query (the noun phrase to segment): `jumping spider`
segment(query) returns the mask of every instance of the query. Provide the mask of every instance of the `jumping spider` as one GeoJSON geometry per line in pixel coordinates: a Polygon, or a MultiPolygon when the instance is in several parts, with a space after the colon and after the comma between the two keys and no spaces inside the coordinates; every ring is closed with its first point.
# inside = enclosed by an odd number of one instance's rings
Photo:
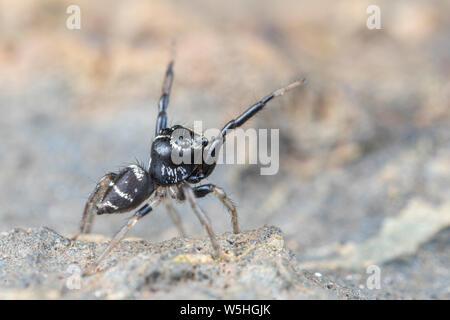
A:
{"type": "Polygon", "coordinates": [[[90,196],[85,206],[79,229],[73,239],[77,239],[80,234],[89,233],[92,222],[95,215],[129,212],[145,202],[129,219],[125,225],[115,234],[108,246],[89,270],[95,270],[99,264],[137,222],[162,202],[166,205],[169,213],[181,234],[185,235],[178,214],[168,200],[168,196],[178,201],[188,200],[193,210],[209,235],[216,257],[221,256],[221,251],[207,216],[198,204],[196,198],[204,197],[211,193],[221,200],[231,214],[234,234],[239,232],[236,208],[222,189],[212,184],[194,186],[212,173],[216,165],[215,157],[218,153],[228,131],[241,126],[265,106],[267,102],[304,83],[304,79],[298,80],[269,94],[249,108],[237,118],[228,122],[221,131],[220,136],[209,142],[206,138],[185,127],[178,125],[168,128],[166,111],[168,104],[173,78],[173,71],[174,59],[169,64],[166,73],[158,106],[159,112],[157,117],[155,135],[151,148],[151,158],[148,170],[140,165],[131,165],[125,168],[118,173],[108,173],[103,176],[90,196]],[[186,163],[176,164],[172,161],[171,154],[174,149],[181,153],[191,151],[204,150],[206,155],[199,164],[192,164],[186,163]],[[173,136],[176,130],[178,135],[173,136]]]}

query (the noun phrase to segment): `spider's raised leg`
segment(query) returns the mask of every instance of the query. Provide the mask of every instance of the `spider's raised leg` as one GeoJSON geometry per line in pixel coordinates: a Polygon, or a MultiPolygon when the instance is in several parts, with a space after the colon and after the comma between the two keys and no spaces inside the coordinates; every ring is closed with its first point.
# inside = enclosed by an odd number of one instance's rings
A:
{"type": "Polygon", "coordinates": [[[110,242],[107,247],[99,257],[83,274],[89,274],[95,271],[98,266],[103,260],[110,252],[125,236],[128,232],[137,222],[140,219],[152,211],[161,201],[161,197],[157,195],[157,196],[148,203],[143,206],[136,212],[131,216],[127,222],[114,236],[110,242]]]}
{"type": "Polygon", "coordinates": [[[211,142],[205,162],[208,164],[212,164],[215,161],[212,161],[215,156],[221,145],[225,140],[226,135],[228,130],[231,130],[241,126],[263,108],[266,104],[268,102],[274,98],[282,95],[289,90],[301,85],[305,83],[305,79],[300,79],[290,84],[271,93],[250,107],[238,117],[230,121],[223,127],[221,131],[221,135],[211,142]]]}
{"type": "Polygon", "coordinates": [[[165,198],[164,200],[163,198],[163,203],[164,203],[171,218],[176,227],[177,227],[178,231],[183,238],[184,236],[185,238],[186,234],[182,225],[180,216],[172,204],[169,199],[165,198]]]}
{"type": "Polygon", "coordinates": [[[207,184],[198,186],[193,189],[194,195],[199,198],[203,197],[210,193],[212,193],[226,206],[232,217],[233,228],[233,232],[238,235],[239,231],[238,224],[237,212],[236,208],[232,202],[227,196],[225,192],[222,188],[218,187],[213,184],[207,184]]]}
{"type": "Polygon", "coordinates": [[[117,175],[114,173],[109,173],[104,175],[100,181],[96,186],[96,187],[89,197],[84,209],[78,232],[72,237],[72,240],[76,240],[80,234],[85,233],[90,233],[91,225],[93,220],[96,213],[96,204],[100,202],[103,198],[111,183],[117,175]]]}
{"type": "Polygon", "coordinates": [[[173,57],[169,64],[165,76],[163,83],[162,92],[158,105],[158,113],[155,131],[155,136],[159,135],[160,130],[166,128],[167,124],[167,114],[166,112],[169,101],[170,93],[174,76],[173,71],[174,60],[173,57]]]}
{"type": "Polygon", "coordinates": [[[195,195],[193,191],[191,186],[185,183],[184,183],[182,187],[183,192],[185,196],[189,202],[193,210],[197,216],[201,223],[205,228],[211,241],[214,250],[217,257],[221,257],[221,251],[216,239],[215,233],[213,232],[210,220],[198,204],[195,198],[195,195]]]}

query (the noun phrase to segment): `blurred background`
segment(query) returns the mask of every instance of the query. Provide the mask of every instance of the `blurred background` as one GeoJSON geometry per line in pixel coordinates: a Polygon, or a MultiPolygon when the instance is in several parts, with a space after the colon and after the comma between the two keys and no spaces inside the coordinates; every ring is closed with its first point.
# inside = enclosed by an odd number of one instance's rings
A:
{"type": "MultiPolygon", "coordinates": [[[[219,166],[207,181],[222,186],[237,204],[241,230],[255,229],[265,224],[279,226],[285,234],[287,247],[295,252],[302,267],[324,273],[338,281],[365,290],[366,266],[374,263],[382,267],[382,290],[366,291],[376,297],[399,298],[448,298],[450,294],[449,256],[450,230],[450,80],[450,2],[442,0],[354,1],[262,0],[214,2],[208,1],[66,1],[56,0],[24,1],[0,0],[0,232],[16,227],[47,226],[65,235],[76,232],[86,199],[104,173],[117,170],[137,160],[148,163],[163,76],[170,56],[171,41],[175,38],[177,45],[175,76],[169,108],[169,124],[192,124],[194,120],[202,120],[205,127],[219,128],[266,94],[298,77],[307,77],[307,85],[273,101],[244,127],[280,128],[280,172],[273,176],[261,176],[257,165],[219,166]],[[81,30],[68,30],[66,8],[73,3],[81,8],[81,30]],[[381,30],[369,30],[366,25],[368,5],[377,4],[381,10],[381,30]]],[[[177,230],[162,207],[135,226],[130,235],[158,241],[177,236],[177,230]]],[[[200,202],[209,214],[217,233],[232,231],[226,209],[212,196],[200,202]]],[[[110,236],[118,230],[128,215],[99,216],[94,223],[93,232],[110,236]]],[[[178,208],[189,235],[202,235],[204,231],[186,204],[178,208]]]]}

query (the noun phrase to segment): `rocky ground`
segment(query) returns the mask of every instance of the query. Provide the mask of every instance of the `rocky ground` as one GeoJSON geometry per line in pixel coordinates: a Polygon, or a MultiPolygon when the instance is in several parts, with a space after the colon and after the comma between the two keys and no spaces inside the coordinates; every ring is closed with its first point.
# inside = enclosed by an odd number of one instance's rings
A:
{"type": "Polygon", "coordinates": [[[0,263],[1,281],[0,298],[61,299],[81,298],[86,299],[283,299],[358,299],[362,297],[358,289],[350,289],[299,269],[294,254],[286,248],[281,231],[274,227],[264,227],[260,229],[239,234],[224,234],[218,240],[227,258],[215,261],[210,254],[212,248],[208,239],[176,238],[159,243],[153,243],[140,239],[123,241],[101,265],[96,273],[86,276],[80,276],[83,269],[93,261],[105,248],[107,241],[94,235],[88,237],[92,241],[77,241],[72,244],[70,240],[47,228],[27,229],[16,229],[0,236],[0,263]]]}
{"type": "MultiPolygon", "coordinates": [[[[124,240],[92,274],[82,275],[84,271],[106,247],[109,239],[96,235],[85,235],[78,241],[74,242],[48,228],[16,229],[0,234],[0,299],[403,299],[408,298],[419,299],[448,299],[449,228],[438,234],[435,239],[420,247],[414,255],[395,259],[381,266],[380,282],[379,287],[370,287],[369,279],[373,271],[363,274],[356,269],[351,272],[346,268],[335,269],[332,263],[324,263],[319,267],[305,267],[286,246],[282,233],[278,228],[266,226],[257,230],[237,234],[227,233],[219,237],[219,243],[227,258],[215,259],[210,255],[212,248],[208,239],[178,238],[156,243],[137,238],[124,240]],[[432,274],[424,274],[422,270],[432,270],[432,274]],[[424,290],[423,284],[433,284],[424,290]]],[[[346,259],[352,259],[352,254],[346,259]]]]}
{"type": "MultiPolygon", "coordinates": [[[[209,1],[133,0],[122,2],[79,0],[83,23],[80,30],[66,29],[66,8],[72,2],[56,0],[25,2],[2,0],[0,6],[0,228],[2,245],[0,253],[0,289],[2,296],[18,298],[35,297],[183,297],[190,288],[198,286],[198,297],[362,298],[373,299],[450,298],[449,214],[450,176],[450,72],[449,1],[379,0],[382,29],[368,30],[366,9],[373,1],[232,0],[213,5],[209,1]],[[250,249],[249,254],[227,263],[209,262],[205,250],[192,252],[192,242],[208,248],[209,244],[189,237],[205,234],[188,205],[177,205],[189,238],[171,240],[179,234],[162,207],[135,225],[129,235],[146,240],[125,243],[110,258],[111,269],[86,280],[86,286],[75,292],[63,289],[71,262],[86,263],[106,245],[97,237],[69,248],[64,236],[76,232],[84,203],[101,176],[138,160],[147,164],[162,81],[174,37],[177,44],[174,84],[168,111],[170,124],[190,124],[202,119],[204,129],[219,127],[270,91],[299,77],[307,77],[307,85],[276,99],[244,127],[279,129],[279,171],[275,176],[260,176],[260,165],[220,165],[207,180],[223,187],[238,207],[242,241],[231,245],[223,235],[221,243],[232,251],[250,249]],[[267,241],[279,232],[263,225],[280,227],[285,247],[274,250],[267,241]],[[373,290],[367,288],[371,267],[379,268],[381,288],[373,290]],[[248,288],[259,276],[272,281],[269,289],[256,285],[252,293],[248,288]],[[196,258],[186,261],[172,261],[177,256],[195,252],[196,258]],[[142,279],[131,272],[132,267],[143,274],[142,279]],[[275,262],[263,256],[270,251],[275,262]],[[128,289],[121,275],[130,280],[128,289]],[[153,261],[168,267],[163,271],[153,261]]],[[[218,235],[232,230],[226,210],[211,196],[200,201],[218,235]]],[[[98,216],[93,227],[94,234],[108,237],[118,230],[128,216],[124,214],[98,216]]]]}

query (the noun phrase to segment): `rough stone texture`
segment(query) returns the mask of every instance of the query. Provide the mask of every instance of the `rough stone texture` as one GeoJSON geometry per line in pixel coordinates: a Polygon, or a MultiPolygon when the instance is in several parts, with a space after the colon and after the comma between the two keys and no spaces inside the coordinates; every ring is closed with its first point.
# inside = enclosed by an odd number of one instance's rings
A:
{"type": "Polygon", "coordinates": [[[358,289],[349,289],[330,282],[324,286],[309,273],[301,271],[292,252],[286,248],[280,229],[273,227],[264,227],[260,229],[239,234],[225,234],[219,237],[219,242],[229,260],[215,260],[210,256],[211,247],[208,239],[175,238],[158,244],[143,240],[125,240],[111,254],[99,268],[97,273],[82,278],[77,282],[82,267],[90,263],[105,247],[108,241],[101,241],[101,237],[92,236],[86,237],[97,241],[77,241],[71,245],[70,240],[47,228],[18,229],[0,235],[0,298],[42,298],[49,299],[62,298],[141,299],[327,299],[347,298],[358,299],[362,296],[358,289]],[[80,290],[72,290],[79,285],[80,290]]]}

